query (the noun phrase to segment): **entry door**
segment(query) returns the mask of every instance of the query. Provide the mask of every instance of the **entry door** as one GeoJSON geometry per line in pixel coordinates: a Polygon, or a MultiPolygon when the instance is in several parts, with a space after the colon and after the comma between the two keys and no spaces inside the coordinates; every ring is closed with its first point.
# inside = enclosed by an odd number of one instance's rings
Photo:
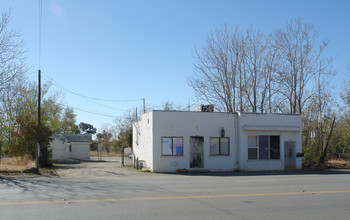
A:
{"type": "Polygon", "coordinates": [[[296,165],[296,157],[295,146],[295,142],[287,141],[285,142],[284,143],[285,164],[285,169],[295,169],[296,165]]]}
{"type": "Polygon", "coordinates": [[[192,136],[194,137],[190,137],[190,168],[202,168],[204,167],[203,154],[203,146],[204,138],[200,136],[192,136]]]}

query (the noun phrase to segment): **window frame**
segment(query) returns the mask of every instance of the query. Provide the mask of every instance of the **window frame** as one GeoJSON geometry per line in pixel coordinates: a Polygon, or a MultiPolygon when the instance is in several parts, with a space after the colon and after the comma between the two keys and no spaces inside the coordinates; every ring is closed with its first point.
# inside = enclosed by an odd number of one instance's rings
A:
{"type": "Polygon", "coordinates": [[[247,151],[248,153],[247,158],[248,156],[248,160],[259,160],[258,142],[258,135],[248,135],[248,151],[247,151]],[[257,151],[255,152],[256,158],[249,158],[249,149],[254,149],[257,151]],[[255,137],[255,145],[249,145],[249,138],[251,137],[255,137]]]}
{"type": "Polygon", "coordinates": [[[161,156],[183,156],[184,154],[183,147],[184,149],[184,138],[181,136],[164,136],[162,137],[161,138],[161,156]],[[163,139],[165,139],[166,138],[171,138],[171,154],[164,154],[163,149],[163,139]],[[180,138],[183,140],[181,141],[182,147],[182,151],[181,153],[183,154],[174,154],[175,151],[175,153],[177,152],[173,149],[175,148],[174,145],[174,138],[180,138]]]}
{"type": "Polygon", "coordinates": [[[209,140],[210,148],[210,156],[229,156],[230,154],[230,137],[210,137],[210,142],[209,140]],[[217,154],[213,154],[211,150],[211,145],[212,147],[211,143],[212,139],[219,139],[219,153],[217,154]],[[223,139],[228,139],[228,150],[227,154],[223,154],[222,151],[222,142],[221,140],[223,139]]]}
{"type": "Polygon", "coordinates": [[[247,156],[248,160],[266,160],[281,160],[281,140],[280,135],[248,135],[248,144],[247,151],[248,155],[247,156]],[[259,142],[261,141],[262,137],[267,137],[267,158],[261,159],[260,156],[264,153],[259,151],[263,150],[261,149],[263,146],[262,144],[261,146],[259,142]],[[279,155],[277,159],[277,153],[272,155],[271,152],[271,137],[278,137],[278,142],[274,142],[277,143],[278,143],[278,151],[279,155]],[[249,149],[256,149],[256,158],[249,158],[249,149]],[[252,138],[250,137],[255,137],[256,144],[255,146],[251,145],[249,145],[249,138],[252,138]],[[271,158],[271,155],[274,157],[276,157],[276,158],[271,158]]]}

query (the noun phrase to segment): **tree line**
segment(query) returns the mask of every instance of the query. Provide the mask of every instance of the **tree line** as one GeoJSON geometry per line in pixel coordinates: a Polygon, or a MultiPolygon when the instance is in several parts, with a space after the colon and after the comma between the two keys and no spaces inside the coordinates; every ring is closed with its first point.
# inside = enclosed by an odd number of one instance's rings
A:
{"type": "Polygon", "coordinates": [[[53,133],[65,133],[69,134],[80,133],[81,131],[76,123],[76,115],[73,109],[60,104],[63,95],[59,92],[51,92],[51,85],[48,83],[43,85],[41,89],[41,124],[38,123],[38,85],[28,79],[27,74],[30,69],[25,62],[25,56],[26,52],[23,41],[20,33],[9,29],[9,24],[11,20],[11,13],[3,13],[0,22],[0,155],[17,156],[27,155],[35,159],[35,145],[37,141],[41,147],[47,147],[50,141],[53,133]]]}
{"type": "Polygon", "coordinates": [[[227,25],[211,33],[203,46],[195,48],[194,55],[195,62],[193,74],[188,78],[188,84],[195,90],[197,99],[203,102],[214,104],[217,111],[230,112],[284,113],[291,114],[301,114],[303,118],[303,149],[305,153],[305,161],[311,161],[312,150],[319,163],[323,163],[327,156],[339,158],[349,159],[350,148],[349,135],[344,132],[350,127],[348,122],[349,92],[345,91],[342,95],[344,103],[335,103],[339,95],[332,93],[328,82],[335,75],[331,65],[334,59],[326,56],[325,52],[329,44],[329,40],[321,40],[319,36],[320,30],[311,23],[306,22],[301,18],[289,20],[284,27],[275,29],[271,34],[265,34],[251,27],[243,31],[238,27],[231,30],[227,25]],[[346,106],[341,109],[334,106],[346,106]]]}

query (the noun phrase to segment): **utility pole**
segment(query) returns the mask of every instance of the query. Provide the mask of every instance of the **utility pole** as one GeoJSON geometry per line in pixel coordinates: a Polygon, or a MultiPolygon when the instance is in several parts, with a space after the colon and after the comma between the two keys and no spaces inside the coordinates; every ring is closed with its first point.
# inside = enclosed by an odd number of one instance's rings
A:
{"type": "Polygon", "coordinates": [[[146,113],[146,107],[145,102],[145,98],[143,98],[143,113],[146,113]]]}
{"type": "Polygon", "coordinates": [[[39,68],[38,73],[38,125],[42,124],[41,123],[41,71],[39,68]]]}
{"type": "MultiPolygon", "coordinates": [[[[41,71],[39,68],[38,73],[38,125],[42,124],[41,123],[41,71]]],[[[39,168],[39,145],[38,140],[35,147],[35,158],[36,168],[39,168]]]]}
{"type": "Polygon", "coordinates": [[[138,112],[136,111],[138,111],[136,106],[135,120],[136,123],[138,120],[138,112]]]}

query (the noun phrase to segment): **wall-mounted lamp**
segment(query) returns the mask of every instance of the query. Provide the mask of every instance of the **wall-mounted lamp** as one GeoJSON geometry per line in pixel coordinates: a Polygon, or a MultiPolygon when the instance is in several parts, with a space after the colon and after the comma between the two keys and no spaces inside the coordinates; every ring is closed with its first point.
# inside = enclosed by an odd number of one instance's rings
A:
{"type": "Polygon", "coordinates": [[[221,133],[221,137],[225,137],[225,131],[223,127],[222,126],[221,133]]]}

